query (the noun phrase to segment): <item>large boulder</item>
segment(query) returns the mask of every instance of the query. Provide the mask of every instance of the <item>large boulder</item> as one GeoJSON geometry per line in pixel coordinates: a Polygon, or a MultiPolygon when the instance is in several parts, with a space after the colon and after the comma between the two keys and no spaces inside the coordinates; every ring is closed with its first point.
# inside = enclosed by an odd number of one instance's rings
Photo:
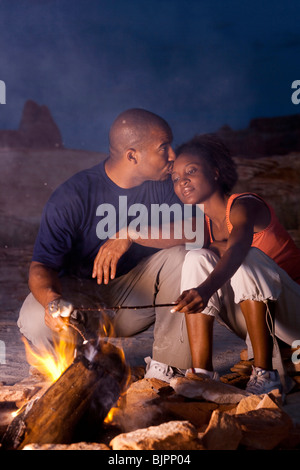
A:
{"type": "Polygon", "coordinates": [[[39,105],[33,101],[29,100],[25,104],[19,128],[19,132],[24,141],[25,147],[34,148],[62,148],[63,144],[60,131],[53,118],[47,106],[43,105],[39,105]]]}
{"type": "Polygon", "coordinates": [[[63,148],[63,143],[61,133],[52,116],[47,106],[38,104],[31,100],[29,100],[25,103],[18,131],[16,130],[4,130],[0,131],[0,148],[10,149],[8,148],[56,149],[63,148]]]}
{"type": "Polygon", "coordinates": [[[291,152],[300,151],[300,114],[295,115],[267,118],[258,118],[251,120],[249,125],[246,129],[238,130],[233,130],[230,126],[226,125],[217,131],[217,135],[221,138],[231,151],[232,155],[252,158],[256,158],[264,156],[281,155],[285,155],[291,152]]]}

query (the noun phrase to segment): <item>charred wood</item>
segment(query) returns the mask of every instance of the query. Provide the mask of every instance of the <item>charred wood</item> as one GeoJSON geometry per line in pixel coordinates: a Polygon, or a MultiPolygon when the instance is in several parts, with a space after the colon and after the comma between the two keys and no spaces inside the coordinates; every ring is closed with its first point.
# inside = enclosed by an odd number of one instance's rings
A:
{"type": "Polygon", "coordinates": [[[14,419],[9,426],[3,438],[2,445],[3,450],[20,450],[26,445],[31,443],[42,444],[66,444],[76,441],[76,437],[81,435],[83,426],[91,427],[91,423],[100,427],[110,408],[115,405],[127,381],[127,368],[120,350],[108,342],[103,341],[96,348],[89,343],[83,347],[72,364],[68,367],[58,380],[51,385],[41,397],[28,403],[14,419]]]}

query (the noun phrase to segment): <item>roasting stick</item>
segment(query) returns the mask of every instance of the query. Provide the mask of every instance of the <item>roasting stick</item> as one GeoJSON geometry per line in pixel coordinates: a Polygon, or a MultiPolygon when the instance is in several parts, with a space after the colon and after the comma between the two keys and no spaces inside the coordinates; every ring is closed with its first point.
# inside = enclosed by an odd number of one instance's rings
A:
{"type": "Polygon", "coordinates": [[[83,342],[83,344],[86,344],[90,341],[86,339],[84,335],[80,330],[80,329],[76,327],[76,326],[71,323],[68,323],[67,325],[68,327],[72,327],[73,329],[77,331],[82,338],[83,342]]]}
{"type": "MultiPolygon", "coordinates": [[[[122,305],[110,307],[95,308],[91,307],[86,308],[84,307],[75,307],[74,310],[96,311],[109,310],[131,309],[137,310],[136,309],[152,308],[157,307],[169,307],[173,306],[177,303],[175,302],[172,303],[160,304],[143,305],[129,306],[122,306],[122,305]]],[[[79,333],[83,340],[83,344],[87,344],[89,342],[88,341],[80,330],[80,329],[75,326],[74,324],[70,323],[69,322],[67,326],[71,327],[79,333]]]]}
{"type": "Polygon", "coordinates": [[[170,307],[176,305],[176,301],[171,303],[160,304],[142,305],[130,306],[122,305],[106,307],[86,307],[88,308],[82,307],[74,307],[75,310],[94,311],[111,310],[130,309],[134,309],[134,310],[138,309],[142,309],[160,307],[170,307]]]}

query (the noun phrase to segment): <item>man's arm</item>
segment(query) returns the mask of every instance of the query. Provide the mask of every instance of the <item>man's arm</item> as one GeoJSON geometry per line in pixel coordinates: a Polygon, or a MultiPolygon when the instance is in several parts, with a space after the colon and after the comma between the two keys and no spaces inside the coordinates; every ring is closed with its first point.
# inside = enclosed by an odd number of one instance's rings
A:
{"type": "MultiPolygon", "coordinates": [[[[176,222],[181,224],[180,233],[183,234],[179,238],[175,236],[176,232],[174,223],[170,222],[170,236],[165,238],[163,228],[160,228],[157,232],[157,238],[150,238],[151,231],[150,227],[146,227],[143,235],[127,228],[115,235],[115,238],[107,240],[100,248],[94,262],[92,277],[97,279],[98,284],[103,283],[107,285],[110,279],[114,279],[116,274],[117,264],[122,255],[129,249],[133,242],[142,246],[152,248],[163,249],[194,242],[196,237],[192,238],[185,238],[184,221],[180,222],[176,222]]],[[[193,218],[191,222],[192,231],[194,233],[196,226],[196,222],[193,218]]]]}
{"type": "Polygon", "coordinates": [[[62,318],[53,318],[50,314],[48,308],[49,303],[57,299],[61,299],[61,289],[58,274],[55,270],[49,268],[41,263],[33,261],[30,266],[29,273],[29,287],[33,295],[36,299],[45,309],[45,324],[51,329],[55,331],[60,330],[64,324],[62,318]]]}
{"type": "Polygon", "coordinates": [[[55,270],[49,268],[43,264],[38,262],[32,261],[30,266],[29,273],[29,287],[32,293],[38,302],[42,304],[45,308],[51,301],[61,297],[61,289],[58,274],[55,270]]]}

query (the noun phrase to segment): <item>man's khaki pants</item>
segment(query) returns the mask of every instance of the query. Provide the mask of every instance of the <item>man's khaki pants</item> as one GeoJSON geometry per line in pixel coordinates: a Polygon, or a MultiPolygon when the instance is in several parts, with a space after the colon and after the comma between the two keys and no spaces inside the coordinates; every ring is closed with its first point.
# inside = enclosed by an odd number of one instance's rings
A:
{"type": "MultiPolygon", "coordinates": [[[[98,285],[95,280],[85,280],[74,278],[61,278],[63,298],[69,301],[76,307],[93,307],[101,305],[112,306],[124,305],[128,306],[141,305],[164,304],[176,301],[180,294],[181,270],[186,252],[183,245],[159,251],[142,261],[128,273],[111,281],[106,285],[98,285]]],[[[171,307],[157,307],[144,309],[122,309],[114,311],[112,320],[116,336],[121,337],[131,336],[144,330],[154,323],[153,359],[171,366],[184,369],[192,366],[184,315],[180,313],[170,314],[171,307]]],[[[45,312],[43,307],[30,292],[20,311],[18,323],[21,332],[35,347],[41,344],[50,345],[54,333],[45,325],[44,318],[45,312]]]]}

